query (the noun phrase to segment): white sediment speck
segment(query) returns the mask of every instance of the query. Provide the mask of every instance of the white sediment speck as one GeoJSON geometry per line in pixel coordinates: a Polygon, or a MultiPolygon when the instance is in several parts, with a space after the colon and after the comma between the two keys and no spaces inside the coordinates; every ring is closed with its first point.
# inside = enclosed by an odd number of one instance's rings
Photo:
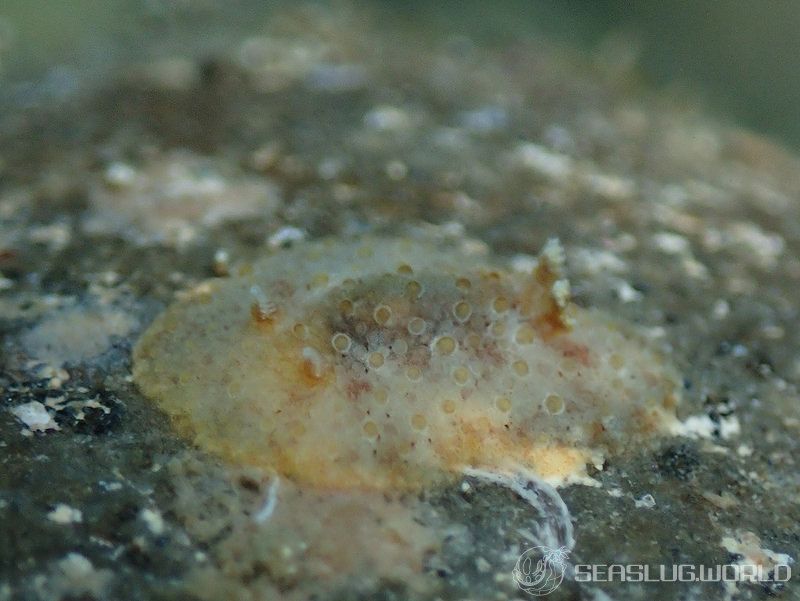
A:
{"type": "Polygon", "coordinates": [[[650,508],[655,507],[656,503],[654,497],[650,494],[646,494],[638,499],[634,499],[634,503],[636,508],[650,508]]]}
{"type": "Polygon", "coordinates": [[[719,417],[718,421],[713,420],[709,415],[703,414],[699,415],[690,416],[684,421],[675,421],[671,432],[675,435],[698,439],[696,438],[712,439],[716,432],[722,440],[727,440],[737,435],[741,432],[741,426],[738,419],[735,415],[719,417]]]}
{"type": "Polygon", "coordinates": [[[125,163],[119,162],[114,162],[107,167],[105,174],[105,179],[108,184],[119,186],[127,186],[133,183],[137,175],[136,170],[131,166],[125,163]]]}
{"type": "Polygon", "coordinates": [[[36,378],[40,380],[49,380],[48,384],[48,388],[55,390],[61,388],[62,384],[70,379],[69,373],[65,369],[47,363],[43,364],[37,361],[26,362],[25,367],[33,372],[36,378]]]}
{"type": "Polygon", "coordinates": [[[682,254],[690,251],[690,244],[688,239],[681,235],[670,232],[659,232],[653,235],[653,242],[658,249],[668,254],[682,254]]]}
{"type": "Polygon", "coordinates": [[[79,420],[85,419],[86,414],[84,410],[88,408],[101,410],[105,414],[109,414],[112,410],[98,401],[96,397],[85,399],[67,401],[65,394],[57,397],[50,397],[45,400],[45,406],[58,413],[68,407],[73,410],[74,419],[79,420]]]}
{"type": "Polygon", "coordinates": [[[785,247],[785,241],[779,234],[765,230],[750,222],[736,222],[727,228],[726,233],[730,236],[732,244],[740,246],[749,256],[753,258],[755,263],[764,268],[771,268],[776,265],[785,247]]]}
{"type": "Polygon", "coordinates": [[[52,584],[58,588],[65,597],[72,597],[91,596],[97,598],[105,598],[104,592],[113,575],[109,569],[96,569],[88,558],[76,552],[71,552],[57,562],[52,577],[52,584]]]}
{"type": "Polygon", "coordinates": [[[161,513],[156,510],[145,508],[140,511],[139,518],[145,523],[152,534],[159,535],[164,532],[165,526],[161,513]]]}
{"type": "Polygon", "coordinates": [[[640,301],[643,298],[643,294],[626,281],[621,280],[616,287],[616,291],[619,298],[623,303],[627,303],[640,301]]]}
{"type": "Polygon", "coordinates": [[[749,352],[748,348],[744,345],[740,344],[735,344],[731,349],[731,354],[733,357],[742,358],[748,356],[749,352]]]}
{"type": "Polygon", "coordinates": [[[584,178],[584,182],[591,192],[612,201],[628,199],[636,193],[636,185],[634,181],[628,178],[604,173],[599,171],[588,173],[584,178]]]}
{"type": "Polygon", "coordinates": [[[753,448],[749,446],[744,444],[740,444],[736,450],[738,456],[743,457],[747,457],[751,456],[753,452],[753,448]]]}
{"type": "Polygon", "coordinates": [[[121,490],[123,487],[123,483],[114,481],[109,482],[104,480],[97,482],[103,490],[107,492],[113,492],[121,490]]]}
{"type": "Polygon", "coordinates": [[[570,255],[570,265],[573,269],[577,269],[593,275],[603,272],[617,273],[618,274],[628,271],[628,264],[616,254],[608,250],[596,248],[576,248],[570,255]]]}
{"type": "Polygon", "coordinates": [[[268,238],[268,243],[270,247],[275,248],[280,247],[287,243],[299,242],[306,238],[306,233],[302,229],[291,226],[284,226],[268,238]]]}
{"type": "Polygon", "coordinates": [[[63,503],[58,503],[54,509],[47,514],[47,518],[55,523],[62,524],[81,523],[83,520],[82,512],[78,509],[73,508],[63,503]]]}
{"type": "Polygon", "coordinates": [[[446,237],[456,238],[460,238],[464,236],[465,230],[464,224],[457,221],[448,221],[441,224],[441,230],[442,234],[446,237]]]}
{"type": "Polygon", "coordinates": [[[26,430],[23,430],[23,434],[29,434],[33,432],[44,432],[50,430],[59,430],[60,428],[54,420],[43,404],[37,401],[30,402],[10,408],[10,412],[26,426],[26,430]]]}
{"type": "Polygon", "coordinates": [[[384,131],[393,131],[405,129],[411,124],[411,120],[408,114],[402,109],[397,107],[387,105],[383,105],[374,108],[364,115],[364,124],[371,128],[384,131]]]}
{"type": "Polygon", "coordinates": [[[482,557],[475,558],[475,565],[478,572],[483,574],[487,573],[491,571],[491,565],[486,559],[482,557]]]}
{"type": "Polygon", "coordinates": [[[720,437],[725,440],[727,440],[741,433],[741,426],[737,416],[720,417],[719,425],[720,437]]]}
{"type": "Polygon", "coordinates": [[[227,250],[223,249],[219,249],[215,251],[213,259],[213,269],[215,274],[219,276],[225,276],[229,274],[230,268],[230,256],[227,250]]]}
{"type": "Polygon", "coordinates": [[[708,268],[702,263],[693,257],[684,257],[681,263],[682,267],[689,277],[696,279],[708,279],[708,268]]]}
{"type": "Polygon", "coordinates": [[[513,271],[520,273],[532,273],[535,268],[536,268],[538,261],[537,257],[531,255],[521,254],[511,257],[510,265],[513,271]]]}
{"type": "Polygon", "coordinates": [[[669,231],[662,231],[654,234],[652,238],[652,242],[655,248],[666,254],[673,255],[679,258],[681,266],[688,276],[695,279],[707,279],[709,275],[707,267],[694,257],[690,240],[685,236],[669,231]]]}
{"type": "Polygon", "coordinates": [[[55,252],[59,251],[66,247],[70,242],[72,238],[72,228],[69,223],[59,222],[55,222],[45,225],[41,225],[30,228],[28,235],[29,240],[35,244],[46,245],[50,251],[55,252]]]}
{"type": "Polygon", "coordinates": [[[725,319],[729,315],[730,311],[730,305],[728,301],[724,299],[718,299],[714,304],[712,308],[712,317],[716,320],[720,320],[725,319]]]}
{"type": "Polygon", "coordinates": [[[514,156],[519,164],[524,167],[532,170],[553,180],[564,180],[571,175],[573,168],[573,159],[567,155],[550,150],[540,145],[530,142],[526,142],[519,145],[514,152],[514,156]]]}

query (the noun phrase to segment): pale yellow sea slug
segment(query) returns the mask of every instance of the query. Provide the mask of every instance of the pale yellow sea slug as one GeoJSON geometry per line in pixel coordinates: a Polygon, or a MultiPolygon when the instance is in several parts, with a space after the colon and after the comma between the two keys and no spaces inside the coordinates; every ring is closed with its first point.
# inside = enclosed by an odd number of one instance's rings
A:
{"type": "Polygon", "coordinates": [[[681,381],[668,360],[631,327],[599,311],[580,309],[571,303],[560,244],[552,239],[528,271],[514,271],[500,258],[465,253],[454,245],[426,240],[376,237],[354,241],[328,240],[306,243],[275,253],[239,270],[238,275],[205,283],[157,318],[134,349],[134,378],[142,392],[172,417],[177,428],[203,448],[234,464],[269,468],[302,484],[325,488],[416,489],[471,468],[501,472],[521,469],[553,483],[584,473],[585,465],[668,432],[674,423],[681,381]]]}

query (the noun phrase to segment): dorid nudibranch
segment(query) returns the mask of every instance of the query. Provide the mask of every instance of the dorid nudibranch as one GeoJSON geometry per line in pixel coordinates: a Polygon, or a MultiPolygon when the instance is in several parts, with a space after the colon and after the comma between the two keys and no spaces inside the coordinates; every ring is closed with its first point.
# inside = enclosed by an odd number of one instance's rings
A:
{"type": "Polygon", "coordinates": [[[182,299],[156,319],[134,350],[134,378],[145,395],[155,400],[198,445],[235,464],[267,467],[299,482],[326,488],[419,488],[471,467],[500,471],[523,469],[556,483],[583,473],[585,465],[669,431],[678,401],[679,377],[665,357],[649,347],[632,328],[597,311],[576,308],[569,300],[569,286],[563,272],[563,252],[557,241],[548,242],[530,273],[511,272],[499,258],[464,256],[456,249],[417,239],[370,238],[354,242],[329,240],[305,244],[267,256],[237,276],[207,284],[203,293],[182,299]]]}

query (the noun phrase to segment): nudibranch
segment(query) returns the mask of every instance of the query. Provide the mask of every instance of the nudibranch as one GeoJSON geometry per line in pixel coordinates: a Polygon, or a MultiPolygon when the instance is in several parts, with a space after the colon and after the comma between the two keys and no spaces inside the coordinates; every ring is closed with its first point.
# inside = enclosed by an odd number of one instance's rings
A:
{"type": "Polygon", "coordinates": [[[578,308],[571,301],[561,245],[552,239],[526,270],[512,269],[505,260],[489,255],[466,254],[459,246],[428,240],[371,237],[353,241],[327,240],[302,243],[240,268],[235,276],[202,283],[156,319],[135,346],[133,376],[141,391],[172,417],[179,431],[232,465],[266,467],[303,485],[332,489],[415,490],[474,468],[500,473],[522,469],[548,482],[561,482],[584,473],[585,466],[669,432],[679,400],[680,378],[669,360],[632,327],[597,310],[578,308]]]}

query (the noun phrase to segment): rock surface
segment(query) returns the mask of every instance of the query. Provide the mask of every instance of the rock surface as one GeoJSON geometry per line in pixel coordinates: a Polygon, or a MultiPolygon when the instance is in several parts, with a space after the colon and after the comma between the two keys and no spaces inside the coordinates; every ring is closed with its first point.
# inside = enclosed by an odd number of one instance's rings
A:
{"type": "MultiPolygon", "coordinates": [[[[549,508],[528,503],[525,494],[469,475],[455,484],[376,501],[367,492],[324,506],[264,471],[228,467],[174,434],[164,414],[138,392],[131,380],[131,349],[145,327],[181,292],[263,252],[301,239],[418,232],[445,240],[477,239],[497,254],[524,265],[551,236],[562,239],[576,303],[600,308],[638,325],[672,349],[671,356],[683,376],[682,429],[655,449],[638,449],[610,459],[589,474],[597,483],[560,488],[575,540],[567,561],[575,564],[762,564],[794,563],[800,553],[800,506],[797,292],[800,278],[800,160],[766,139],[717,122],[687,101],[641,90],[633,72],[605,69],[537,39],[490,47],[465,39],[401,31],[362,12],[299,8],[278,14],[263,31],[206,60],[175,56],[127,70],[101,86],[44,106],[6,108],[0,116],[0,324],[3,334],[0,419],[0,599],[302,599],[508,599],[525,597],[511,577],[518,556],[541,539],[549,508]]],[[[795,576],[789,583],[580,583],[569,572],[551,599],[800,598],[795,576]]]]}

